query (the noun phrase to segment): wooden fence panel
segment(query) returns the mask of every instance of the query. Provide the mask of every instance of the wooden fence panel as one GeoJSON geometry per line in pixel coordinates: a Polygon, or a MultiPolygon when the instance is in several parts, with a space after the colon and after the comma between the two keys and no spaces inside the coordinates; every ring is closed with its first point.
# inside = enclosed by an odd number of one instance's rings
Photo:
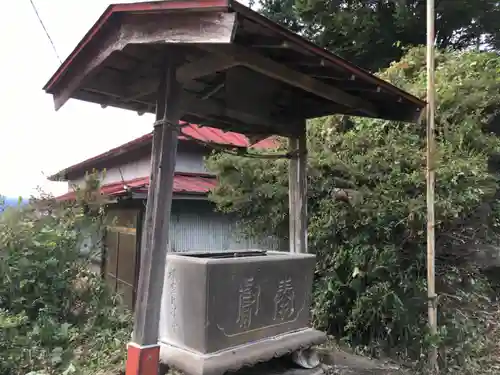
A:
{"type": "Polygon", "coordinates": [[[139,213],[139,209],[113,209],[108,212],[108,221],[106,237],[106,252],[105,271],[107,283],[111,287],[113,291],[121,295],[123,302],[128,308],[133,309],[135,302],[137,270],[138,251],[137,228],[139,213]]]}

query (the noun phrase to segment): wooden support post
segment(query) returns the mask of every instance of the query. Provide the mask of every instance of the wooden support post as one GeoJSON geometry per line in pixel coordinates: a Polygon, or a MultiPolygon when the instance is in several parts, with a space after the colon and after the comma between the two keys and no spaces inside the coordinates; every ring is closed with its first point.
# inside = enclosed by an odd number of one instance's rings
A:
{"type": "Polygon", "coordinates": [[[298,188],[298,200],[297,207],[299,222],[298,226],[299,248],[300,253],[308,253],[307,240],[307,229],[308,225],[307,212],[307,156],[306,129],[306,124],[304,123],[303,131],[298,139],[298,188]]]}
{"type": "Polygon", "coordinates": [[[289,252],[302,253],[307,253],[307,160],[307,150],[306,141],[305,122],[299,135],[294,137],[289,137],[289,152],[296,152],[290,160],[289,175],[289,214],[290,248],[289,252]]]}
{"type": "Polygon", "coordinates": [[[159,353],[158,335],[162,293],[166,262],[166,256],[169,249],[169,231],[176,155],[179,129],[177,127],[181,116],[180,107],[180,98],[181,88],[176,79],[176,61],[172,57],[176,53],[170,53],[166,59],[164,72],[160,78],[156,108],[156,121],[153,136],[150,183],[141,244],[141,258],[132,342],[128,346],[128,353],[126,371],[126,375],[158,375],[159,353]]]}
{"type": "MultiPolygon", "coordinates": [[[[294,154],[293,155],[290,160],[289,165],[289,240],[289,251],[293,253],[298,252],[298,243],[297,232],[296,228],[298,223],[297,216],[297,201],[298,179],[298,155],[294,154]]],[[[289,152],[295,152],[298,148],[298,141],[297,137],[289,137],[289,152]]]]}

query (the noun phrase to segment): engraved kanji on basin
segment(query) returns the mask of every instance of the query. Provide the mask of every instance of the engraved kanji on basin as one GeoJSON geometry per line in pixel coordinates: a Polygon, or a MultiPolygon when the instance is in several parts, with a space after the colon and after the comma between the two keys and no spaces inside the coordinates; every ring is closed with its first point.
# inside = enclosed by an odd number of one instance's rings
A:
{"type": "Polygon", "coordinates": [[[162,314],[160,326],[161,358],[163,362],[195,375],[218,374],[286,354],[321,343],[326,339],[325,334],[309,327],[311,294],[315,263],[315,255],[282,252],[238,251],[239,252],[169,254],[162,303],[162,314]]]}
{"type": "Polygon", "coordinates": [[[294,305],[295,299],[295,295],[291,277],[287,277],[284,279],[280,280],[278,284],[278,288],[274,300],[275,304],[273,320],[277,320],[283,321],[292,317],[295,311],[294,305]]]}
{"type": "Polygon", "coordinates": [[[252,323],[252,317],[253,315],[257,316],[259,312],[260,292],[260,285],[254,285],[254,277],[248,277],[244,278],[239,289],[238,304],[238,317],[236,322],[239,323],[240,328],[247,330],[249,329],[252,323]]]}

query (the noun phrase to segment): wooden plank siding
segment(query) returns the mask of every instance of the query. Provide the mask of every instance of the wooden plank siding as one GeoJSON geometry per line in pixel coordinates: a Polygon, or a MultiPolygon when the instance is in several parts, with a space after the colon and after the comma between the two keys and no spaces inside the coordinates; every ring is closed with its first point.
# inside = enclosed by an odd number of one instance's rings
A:
{"type": "Polygon", "coordinates": [[[106,229],[105,244],[106,251],[105,252],[104,273],[106,282],[113,292],[118,293],[121,297],[125,306],[131,309],[135,307],[135,301],[137,290],[138,265],[140,257],[139,250],[139,242],[140,236],[137,235],[141,220],[141,208],[114,208],[109,210],[107,214],[108,224],[106,229]]]}

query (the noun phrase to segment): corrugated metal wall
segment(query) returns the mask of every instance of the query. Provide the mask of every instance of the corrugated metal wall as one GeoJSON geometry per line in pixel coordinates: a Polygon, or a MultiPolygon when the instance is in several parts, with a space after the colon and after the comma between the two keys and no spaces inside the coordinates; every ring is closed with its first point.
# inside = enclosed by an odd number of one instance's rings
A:
{"type": "MultiPolygon", "coordinates": [[[[206,200],[186,200],[174,199],[172,203],[171,225],[170,229],[172,248],[173,252],[196,251],[221,251],[247,249],[279,250],[279,241],[275,238],[247,239],[239,233],[237,226],[237,219],[233,216],[214,211],[214,204],[206,200]]],[[[108,209],[108,224],[105,238],[106,256],[104,271],[106,280],[113,292],[118,292],[122,297],[125,305],[133,310],[136,292],[140,250],[137,246],[138,242],[136,236],[140,234],[140,212],[145,208],[140,204],[136,204],[135,208],[116,205],[108,209]]],[[[88,236],[88,241],[92,238],[97,238],[97,232],[92,236],[88,236]]]]}
{"type": "Polygon", "coordinates": [[[189,251],[213,251],[230,250],[249,249],[278,250],[279,242],[276,238],[247,239],[239,233],[236,223],[237,219],[233,216],[214,211],[214,207],[212,203],[205,200],[174,200],[172,205],[171,230],[172,251],[176,252],[189,251]]]}

